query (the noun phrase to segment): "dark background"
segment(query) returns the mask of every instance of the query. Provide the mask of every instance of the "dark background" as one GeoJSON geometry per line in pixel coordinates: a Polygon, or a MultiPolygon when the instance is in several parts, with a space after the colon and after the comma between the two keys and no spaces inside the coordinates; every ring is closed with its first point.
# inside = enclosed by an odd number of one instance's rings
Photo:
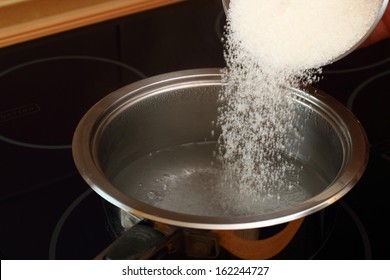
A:
{"type": "MultiPolygon", "coordinates": [[[[0,255],[2,259],[89,259],[94,257],[112,241],[101,199],[89,189],[79,175],[74,165],[70,148],[73,132],[82,115],[96,102],[109,93],[125,85],[146,77],[178,70],[215,67],[224,67],[222,36],[225,19],[220,0],[196,0],[172,5],[0,49],[0,255]]],[[[390,112],[390,40],[354,52],[343,60],[324,68],[323,80],[316,86],[334,97],[352,110],[366,129],[370,143],[370,160],[365,174],[356,187],[340,201],[307,219],[296,239],[278,258],[359,259],[389,259],[390,244],[386,228],[390,211],[388,200],[390,181],[390,112]],[[318,224],[322,226],[320,230],[312,230],[318,224]]]]}

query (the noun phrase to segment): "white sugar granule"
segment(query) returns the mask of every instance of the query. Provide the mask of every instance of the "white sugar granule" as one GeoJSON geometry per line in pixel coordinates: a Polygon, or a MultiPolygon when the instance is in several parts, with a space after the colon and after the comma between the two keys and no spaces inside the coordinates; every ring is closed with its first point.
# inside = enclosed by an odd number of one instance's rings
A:
{"type": "Polygon", "coordinates": [[[298,69],[307,69],[325,65],[346,52],[362,39],[374,22],[383,0],[231,0],[229,9],[230,31],[235,36],[236,40],[241,42],[241,47],[248,51],[259,61],[263,63],[298,69]]]}
{"type": "Polygon", "coordinates": [[[309,84],[317,80],[318,75],[322,71],[318,67],[327,64],[350,48],[363,37],[374,21],[382,0],[231,0],[225,37],[225,58],[227,65],[223,72],[224,87],[219,97],[222,104],[219,108],[218,119],[222,132],[219,138],[219,152],[226,171],[226,184],[236,188],[239,192],[252,195],[254,200],[259,201],[268,196],[278,196],[286,190],[292,190],[299,182],[299,168],[294,160],[298,153],[303,137],[299,132],[298,125],[296,103],[292,97],[291,87],[297,88],[304,84],[309,84]]]}
{"type": "Polygon", "coordinates": [[[220,152],[226,173],[225,184],[238,188],[239,192],[252,195],[254,200],[263,198],[268,195],[275,196],[281,191],[294,188],[299,176],[297,167],[290,164],[298,151],[301,138],[294,122],[296,109],[289,88],[298,86],[299,82],[306,82],[303,78],[308,79],[315,79],[314,72],[289,71],[260,66],[257,62],[235,47],[234,40],[229,39],[228,47],[229,54],[227,58],[228,66],[223,73],[223,79],[226,84],[220,95],[220,100],[224,105],[219,107],[219,117],[218,121],[221,126],[222,133],[219,139],[220,152]]]}

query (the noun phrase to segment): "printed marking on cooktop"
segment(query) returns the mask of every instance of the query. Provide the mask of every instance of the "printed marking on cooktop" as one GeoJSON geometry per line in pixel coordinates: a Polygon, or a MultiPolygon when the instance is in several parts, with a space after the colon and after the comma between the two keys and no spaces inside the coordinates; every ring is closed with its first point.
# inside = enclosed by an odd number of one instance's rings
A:
{"type": "Polygon", "coordinates": [[[22,105],[22,106],[14,108],[4,111],[0,112],[0,123],[6,122],[12,120],[22,117],[24,117],[32,114],[37,113],[40,111],[40,107],[36,103],[32,103],[30,104],[22,105]]]}

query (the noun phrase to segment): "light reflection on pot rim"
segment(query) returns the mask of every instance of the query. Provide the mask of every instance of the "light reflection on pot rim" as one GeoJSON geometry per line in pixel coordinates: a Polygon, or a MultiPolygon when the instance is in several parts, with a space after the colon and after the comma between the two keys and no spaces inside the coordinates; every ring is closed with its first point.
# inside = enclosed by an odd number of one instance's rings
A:
{"type": "Polygon", "coordinates": [[[223,230],[232,229],[244,229],[264,227],[288,222],[309,215],[330,205],[346,194],[358,181],[363,174],[368,161],[368,143],[366,135],[362,127],[351,112],[333,98],[320,91],[311,89],[309,94],[294,88],[294,94],[309,107],[327,113],[327,118],[333,121],[332,126],[337,125],[336,130],[344,149],[343,162],[339,173],[331,184],[319,194],[303,202],[289,208],[266,214],[246,216],[203,216],[180,213],[162,209],[141,201],[124,193],[108,181],[100,165],[97,154],[99,141],[105,127],[111,118],[141,98],[146,98],[151,94],[162,94],[182,87],[213,86],[222,86],[220,69],[195,69],[164,74],[139,81],[124,87],[110,94],[97,103],[88,111],[80,122],[75,132],[73,140],[73,155],[77,168],[84,179],[98,194],[111,203],[124,210],[146,219],[176,226],[190,228],[223,230]]]}

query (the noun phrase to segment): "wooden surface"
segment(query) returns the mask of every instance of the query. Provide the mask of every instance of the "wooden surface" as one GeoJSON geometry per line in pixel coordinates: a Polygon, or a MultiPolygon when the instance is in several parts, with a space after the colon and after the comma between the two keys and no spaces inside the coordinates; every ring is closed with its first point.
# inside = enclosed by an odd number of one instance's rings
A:
{"type": "Polygon", "coordinates": [[[0,0],[0,47],[7,46],[37,38],[107,20],[175,3],[183,1],[184,0],[64,0],[0,0]]]}

